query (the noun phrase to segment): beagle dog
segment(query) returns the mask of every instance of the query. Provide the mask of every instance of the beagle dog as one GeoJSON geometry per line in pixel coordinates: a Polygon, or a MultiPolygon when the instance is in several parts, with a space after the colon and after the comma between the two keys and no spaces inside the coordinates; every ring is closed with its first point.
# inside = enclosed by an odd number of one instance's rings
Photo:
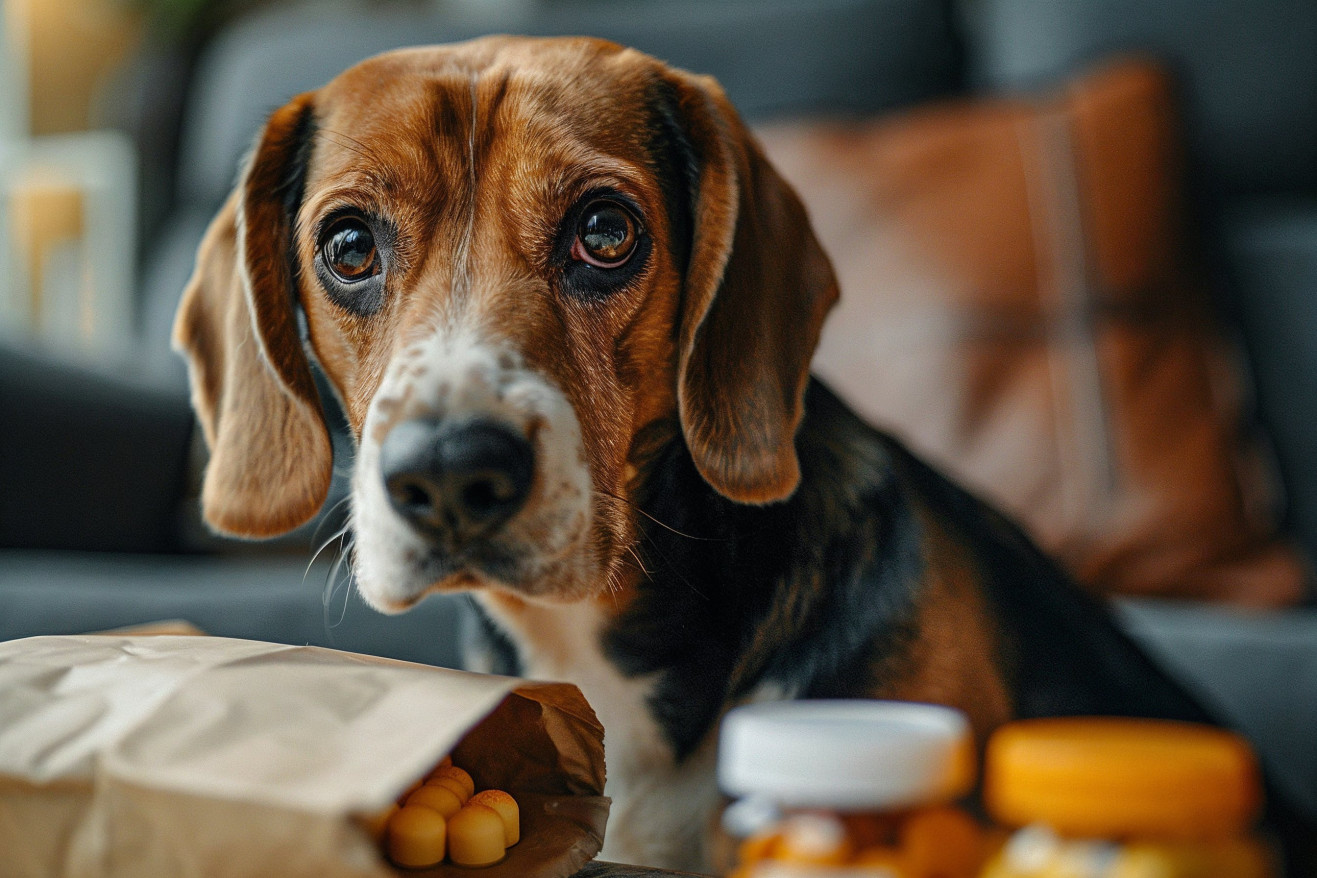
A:
{"type": "Polygon", "coordinates": [[[833,272],[796,196],[773,169],[716,83],[602,40],[492,37],[458,45],[397,50],[366,61],[272,113],[234,193],[209,227],[176,320],[175,343],[188,357],[193,401],[211,453],[201,503],[216,531],[254,539],[284,533],[317,515],[331,482],[332,448],[312,368],[321,369],[344,411],[355,443],[351,512],[355,582],[364,600],[386,614],[404,611],[431,593],[471,592],[488,635],[481,669],[576,682],[604,723],[613,812],[604,857],[696,871],[709,868],[716,727],[729,706],[762,698],[876,697],[945,703],[965,710],[980,738],[1015,716],[1122,713],[1206,721],[1206,713],[1160,672],[1017,528],[861,421],[808,371],[821,326],[838,293],[833,272]]]}

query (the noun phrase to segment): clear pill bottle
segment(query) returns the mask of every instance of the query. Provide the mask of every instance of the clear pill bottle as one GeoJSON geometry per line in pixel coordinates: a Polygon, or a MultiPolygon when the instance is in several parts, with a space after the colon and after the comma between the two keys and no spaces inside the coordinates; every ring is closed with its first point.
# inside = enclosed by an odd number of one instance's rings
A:
{"type": "Polygon", "coordinates": [[[1277,874],[1269,849],[1251,833],[1263,799],[1256,761],[1248,743],[1230,732],[1195,724],[1112,718],[1071,718],[1021,721],[1001,727],[990,740],[985,759],[984,798],[990,816],[1014,832],[985,868],[984,878],[1270,878],[1277,874]]]}
{"type": "Polygon", "coordinates": [[[974,784],[974,750],[968,722],[959,711],[933,705],[880,701],[848,700],[757,703],[730,711],[721,728],[718,770],[720,789],[733,800],[723,814],[724,830],[739,842],[731,875],[737,878],[840,878],[973,878],[982,866],[985,836],[975,820],[954,805],[974,784]]]}

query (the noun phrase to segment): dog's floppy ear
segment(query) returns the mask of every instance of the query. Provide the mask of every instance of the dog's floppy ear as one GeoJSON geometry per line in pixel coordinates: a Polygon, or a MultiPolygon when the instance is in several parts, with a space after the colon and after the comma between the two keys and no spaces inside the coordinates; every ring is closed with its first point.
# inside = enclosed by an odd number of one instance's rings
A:
{"type": "Polygon", "coordinates": [[[295,528],[315,515],[327,495],[332,475],[332,448],[307,358],[300,341],[294,302],[296,294],[290,242],[314,122],[312,96],[304,95],[272,114],[238,187],[210,225],[199,250],[195,271],[184,293],[174,326],[174,344],[188,359],[193,403],[212,453],[203,484],[202,504],[205,520],[219,532],[254,538],[273,536],[295,528]]]}
{"type": "Polygon", "coordinates": [[[803,399],[811,361],[825,316],[837,297],[837,281],[796,194],[771,166],[719,86],[710,78],[669,71],[665,81],[679,133],[688,139],[691,237],[682,312],[678,329],[678,407],[683,432],[697,468],[710,485],[733,501],[762,504],[787,498],[801,477],[793,440],[803,414],[803,399]]]}

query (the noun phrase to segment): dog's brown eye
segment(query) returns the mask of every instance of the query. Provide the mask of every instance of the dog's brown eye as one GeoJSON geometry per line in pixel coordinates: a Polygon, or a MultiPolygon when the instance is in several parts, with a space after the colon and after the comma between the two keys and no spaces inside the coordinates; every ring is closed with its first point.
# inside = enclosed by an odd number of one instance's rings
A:
{"type": "Polygon", "coordinates": [[[601,268],[616,268],[626,263],[636,247],[639,237],[638,224],[629,211],[615,202],[601,200],[591,203],[583,212],[571,253],[572,257],[593,266],[601,268]]]}
{"type": "Polygon", "coordinates": [[[321,247],[324,262],[338,279],[347,283],[363,280],[376,274],[379,269],[377,252],[373,233],[362,220],[349,216],[334,223],[326,232],[321,247]]]}

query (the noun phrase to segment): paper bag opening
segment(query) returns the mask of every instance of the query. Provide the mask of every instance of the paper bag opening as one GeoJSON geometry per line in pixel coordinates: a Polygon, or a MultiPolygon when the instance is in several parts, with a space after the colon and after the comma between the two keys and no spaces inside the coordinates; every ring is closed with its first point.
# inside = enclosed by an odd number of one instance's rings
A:
{"type": "Polygon", "coordinates": [[[445,865],[406,874],[500,878],[517,875],[565,878],[590,860],[601,848],[609,801],[603,797],[603,729],[576,687],[478,675],[326,650],[214,638],[35,637],[0,647],[0,850],[22,853],[5,864],[19,875],[95,878],[102,876],[386,876],[394,874],[354,815],[380,809],[450,750],[481,786],[505,789],[522,804],[523,838],[500,864],[478,871],[445,865]]]}

